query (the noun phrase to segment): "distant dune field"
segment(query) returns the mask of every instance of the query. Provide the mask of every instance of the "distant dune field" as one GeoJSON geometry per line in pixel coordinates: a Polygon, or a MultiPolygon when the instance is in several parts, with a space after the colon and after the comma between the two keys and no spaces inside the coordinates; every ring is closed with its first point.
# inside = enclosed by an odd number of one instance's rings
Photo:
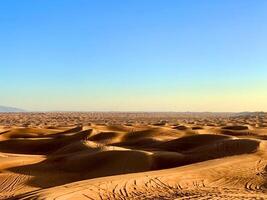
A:
{"type": "Polygon", "coordinates": [[[108,200],[115,199],[162,200],[177,199],[185,200],[196,199],[267,199],[267,114],[262,113],[135,113],[2,113],[0,117],[0,199],[22,199],[26,200],[35,199],[75,199],[108,200]]]}

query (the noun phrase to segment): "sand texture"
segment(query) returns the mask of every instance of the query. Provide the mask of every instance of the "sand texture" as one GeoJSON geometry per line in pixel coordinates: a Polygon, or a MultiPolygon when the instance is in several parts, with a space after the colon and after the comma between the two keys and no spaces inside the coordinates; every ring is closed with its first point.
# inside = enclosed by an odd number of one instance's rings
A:
{"type": "Polygon", "coordinates": [[[0,113],[0,199],[42,200],[46,199],[61,200],[65,199],[84,200],[125,200],[129,199],[148,200],[163,200],[176,199],[187,200],[194,199],[198,200],[211,199],[267,199],[267,114],[263,113],[105,113],[69,113],[0,113]]]}

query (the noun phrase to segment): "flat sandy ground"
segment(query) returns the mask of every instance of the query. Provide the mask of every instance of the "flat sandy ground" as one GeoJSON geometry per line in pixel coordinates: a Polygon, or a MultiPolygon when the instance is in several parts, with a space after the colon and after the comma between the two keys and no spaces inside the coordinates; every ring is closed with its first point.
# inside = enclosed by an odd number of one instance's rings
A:
{"type": "Polygon", "coordinates": [[[196,199],[267,199],[267,114],[263,113],[196,113],[82,113],[17,113],[9,114],[0,114],[0,199],[67,199],[80,200],[87,199],[112,200],[135,199],[139,200],[196,199]]]}

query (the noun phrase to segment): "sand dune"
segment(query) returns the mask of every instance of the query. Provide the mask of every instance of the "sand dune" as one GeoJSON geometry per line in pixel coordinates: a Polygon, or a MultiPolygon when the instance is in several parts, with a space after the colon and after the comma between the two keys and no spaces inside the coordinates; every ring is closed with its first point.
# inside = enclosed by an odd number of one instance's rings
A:
{"type": "Polygon", "coordinates": [[[231,199],[267,199],[265,186],[266,162],[256,155],[243,155],[208,161],[184,167],[174,168],[165,170],[142,173],[108,177],[97,179],[86,180],[52,188],[36,191],[20,197],[22,199],[152,199],[231,199]]]}
{"type": "MultiPolygon", "coordinates": [[[[88,114],[88,120],[83,113],[77,113],[84,120],[76,121],[78,117],[72,113],[64,113],[65,117],[57,113],[46,115],[42,113],[43,125],[38,120],[40,116],[35,113],[35,120],[31,126],[24,127],[19,124],[15,125],[16,115],[2,114],[0,117],[8,118],[10,124],[2,120],[0,139],[0,199],[125,199],[267,199],[266,177],[267,161],[266,146],[267,129],[263,127],[266,122],[267,116],[262,114],[225,116],[177,116],[177,118],[168,115],[159,117],[153,113],[150,117],[142,115],[132,118],[129,113],[125,119],[116,114],[113,118],[104,114],[99,114],[105,123],[94,121],[95,117],[88,114]],[[60,125],[62,119],[66,119],[66,126],[60,125]],[[49,126],[49,122],[50,117],[54,119],[49,126]],[[59,115],[58,123],[54,120],[59,115]]],[[[18,114],[23,119],[28,120],[28,114],[18,114]]]]}
{"type": "Polygon", "coordinates": [[[41,138],[35,138],[37,137],[25,139],[27,138],[13,138],[9,140],[0,141],[0,151],[3,152],[29,154],[45,154],[50,153],[58,149],[59,148],[71,143],[76,140],[83,140],[87,138],[90,134],[92,130],[88,130],[79,132],[69,135],[63,135],[65,134],[41,138]]]}

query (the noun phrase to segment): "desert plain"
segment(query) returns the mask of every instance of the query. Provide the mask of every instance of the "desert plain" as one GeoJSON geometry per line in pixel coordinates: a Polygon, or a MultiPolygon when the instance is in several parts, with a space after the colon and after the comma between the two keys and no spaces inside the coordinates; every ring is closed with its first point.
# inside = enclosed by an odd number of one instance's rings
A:
{"type": "Polygon", "coordinates": [[[151,200],[230,199],[267,199],[267,114],[262,112],[248,113],[137,113],[103,112],[53,112],[49,113],[0,113],[0,199],[43,200],[61,200],[65,199],[82,200],[125,200],[129,199],[151,200]]]}

